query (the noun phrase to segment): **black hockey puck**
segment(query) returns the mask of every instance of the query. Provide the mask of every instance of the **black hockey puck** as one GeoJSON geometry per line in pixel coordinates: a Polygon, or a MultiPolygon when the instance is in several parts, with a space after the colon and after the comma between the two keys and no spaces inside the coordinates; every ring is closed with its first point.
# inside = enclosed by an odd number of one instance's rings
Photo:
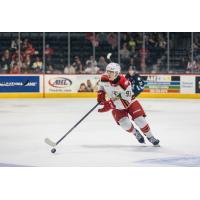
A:
{"type": "Polygon", "coordinates": [[[50,150],[52,151],[50,152],[55,153],[56,151],[56,149],[54,148],[50,150]]]}

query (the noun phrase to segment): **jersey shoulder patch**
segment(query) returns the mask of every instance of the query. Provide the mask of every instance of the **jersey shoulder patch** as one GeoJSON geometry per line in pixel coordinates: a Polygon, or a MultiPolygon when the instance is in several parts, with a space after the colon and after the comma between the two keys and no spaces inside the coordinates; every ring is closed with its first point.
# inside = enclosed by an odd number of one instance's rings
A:
{"type": "Polygon", "coordinates": [[[105,74],[104,73],[101,77],[101,82],[109,82],[109,79],[107,75],[105,74]]]}
{"type": "Polygon", "coordinates": [[[130,84],[129,80],[128,80],[122,75],[120,75],[119,85],[125,90],[127,89],[127,88],[130,84]]]}

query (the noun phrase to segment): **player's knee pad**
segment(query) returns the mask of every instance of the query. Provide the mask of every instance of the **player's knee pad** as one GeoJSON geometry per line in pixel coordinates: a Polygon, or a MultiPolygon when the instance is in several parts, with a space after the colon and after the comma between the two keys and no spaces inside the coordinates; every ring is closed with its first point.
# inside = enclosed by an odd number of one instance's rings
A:
{"type": "Polygon", "coordinates": [[[125,131],[132,132],[134,128],[133,125],[128,117],[125,117],[121,118],[118,122],[119,124],[125,131]]]}
{"type": "Polygon", "coordinates": [[[134,121],[139,128],[142,128],[147,125],[147,123],[144,117],[142,116],[138,117],[134,120],[134,121]]]}
{"type": "Polygon", "coordinates": [[[146,133],[150,131],[150,128],[144,117],[140,116],[141,117],[136,118],[134,121],[139,128],[140,128],[143,133],[146,133]]]}

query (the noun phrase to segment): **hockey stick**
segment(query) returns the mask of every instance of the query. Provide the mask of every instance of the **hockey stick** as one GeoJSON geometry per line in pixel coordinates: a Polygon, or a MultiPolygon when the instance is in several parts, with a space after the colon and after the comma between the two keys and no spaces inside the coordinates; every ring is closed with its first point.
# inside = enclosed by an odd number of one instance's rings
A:
{"type": "MultiPolygon", "coordinates": [[[[97,103],[93,108],[80,119],[67,133],[61,138],[56,142],[54,142],[48,138],[45,139],[45,144],[46,142],[49,146],[54,147],[58,145],[72,130],[76,127],[90,114],[100,103],[97,103]]],[[[52,153],[54,153],[53,151],[52,153]]]]}
{"type": "Polygon", "coordinates": [[[108,53],[107,56],[107,60],[108,58],[109,62],[112,62],[111,58],[112,54],[113,53],[108,53]]]}

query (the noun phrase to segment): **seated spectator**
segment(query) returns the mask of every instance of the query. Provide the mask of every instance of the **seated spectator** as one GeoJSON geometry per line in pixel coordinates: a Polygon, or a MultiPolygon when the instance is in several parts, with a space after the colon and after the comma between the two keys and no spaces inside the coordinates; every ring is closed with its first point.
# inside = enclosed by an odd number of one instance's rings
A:
{"type": "Polygon", "coordinates": [[[47,74],[53,74],[54,73],[54,69],[53,69],[52,65],[48,64],[46,67],[46,69],[45,69],[47,74]]]}
{"type": "Polygon", "coordinates": [[[31,65],[31,60],[30,55],[26,55],[26,56],[22,64],[21,71],[23,73],[28,73],[30,71],[31,65]]]}
{"type": "Polygon", "coordinates": [[[46,43],[45,52],[45,56],[47,57],[51,57],[52,56],[54,51],[53,50],[48,43],[47,45],[46,43]]]}
{"type": "Polygon", "coordinates": [[[14,63],[10,70],[10,74],[20,74],[20,66],[16,63],[14,63]]]}
{"type": "Polygon", "coordinates": [[[2,58],[3,56],[6,60],[10,59],[10,53],[8,49],[7,49],[5,50],[4,50],[3,54],[2,58]]]}
{"type": "Polygon", "coordinates": [[[93,88],[92,84],[90,80],[87,80],[87,87],[86,88],[88,92],[93,92],[94,91],[93,88]]]}
{"type": "Polygon", "coordinates": [[[72,64],[75,69],[77,73],[82,73],[83,71],[83,66],[81,62],[79,57],[77,56],[75,56],[74,61],[74,63],[72,64]]]}
{"type": "Polygon", "coordinates": [[[143,33],[142,32],[138,32],[135,34],[135,38],[134,38],[136,42],[136,49],[138,49],[142,48],[143,42],[143,33]]]}
{"type": "Polygon", "coordinates": [[[200,62],[197,62],[196,65],[196,71],[199,72],[200,72],[200,62]]]}
{"type": "Polygon", "coordinates": [[[91,39],[93,36],[93,32],[86,32],[85,35],[85,39],[91,41],[91,39]]]}
{"type": "Polygon", "coordinates": [[[80,87],[78,91],[79,92],[87,92],[87,88],[85,83],[81,83],[80,87]]]}
{"type": "Polygon", "coordinates": [[[108,44],[110,44],[112,49],[115,49],[117,46],[117,37],[115,33],[110,33],[107,38],[108,44]]]}
{"type": "Polygon", "coordinates": [[[129,63],[130,56],[130,52],[127,47],[127,43],[125,43],[124,42],[123,47],[120,51],[121,60],[122,66],[123,69],[123,66],[127,66],[129,63]]]}
{"type": "Polygon", "coordinates": [[[159,73],[161,69],[161,59],[158,58],[156,63],[152,65],[152,69],[151,73],[159,73]]]}
{"type": "Polygon", "coordinates": [[[75,68],[71,65],[69,66],[65,66],[64,70],[64,74],[75,74],[76,72],[75,68]]]}
{"type": "Polygon", "coordinates": [[[83,71],[87,74],[95,74],[99,73],[99,68],[91,63],[92,62],[89,62],[85,70],[83,71]]]}
{"type": "Polygon", "coordinates": [[[95,34],[92,32],[86,32],[85,35],[85,39],[90,41],[92,45],[92,46],[97,47],[99,46],[99,35],[95,33],[95,34]]]}
{"type": "Polygon", "coordinates": [[[12,68],[16,62],[21,68],[22,64],[21,59],[20,61],[18,56],[17,58],[16,56],[16,59],[11,61],[10,66],[12,68]]]}
{"type": "Polygon", "coordinates": [[[197,64],[195,60],[191,61],[188,61],[186,72],[186,73],[190,73],[196,70],[197,68],[197,64]]]}
{"type": "Polygon", "coordinates": [[[25,38],[22,42],[21,46],[21,50],[24,51],[28,48],[28,43],[29,43],[27,38],[25,38]]]}
{"type": "Polygon", "coordinates": [[[16,40],[12,40],[11,43],[11,47],[10,48],[12,52],[15,52],[18,48],[18,39],[14,39],[16,40]]]}
{"type": "Polygon", "coordinates": [[[127,47],[127,43],[125,43],[124,42],[123,47],[120,51],[121,58],[122,60],[125,59],[129,59],[130,57],[130,53],[127,47]]]}
{"type": "MultiPolygon", "coordinates": [[[[17,61],[19,57],[19,50],[17,50],[13,53],[12,57],[12,61],[17,62],[17,61]]],[[[20,51],[20,60],[22,63],[25,56],[22,51],[21,53],[20,51]]]]}
{"type": "Polygon", "coordinates": [[[8,73],[10,69],[11,60],[10,55],[10,54],[9,50],[5,50],[3,53],[1,60],[1,64],[0,62],[1,68],[1,72],[4,73],[8,73]]]}
{"type": "Polygon", "coordinates": [[[35,54],[36,53],[35,48],[34,49],[31,43],[29,43],[28,42],[27,47],[25,50],[25,55],[30,55],[31,56],[35,54]]]}
{"type": "Polygon", "coordinates": [[[135,49],[136,45],[136,43],[132,37],[131,38],[128,43],[129,50],[130,49],[132,49],[130,50],[135,49]]]}
{"type": "Polygon", "coordinates": [[[166,49],[167,47],[167,43],[164,39],[164,38],[160,36],[159,43],[159,47],[162,49],[166,49]]]}
{"type": "Polygon", "coordinates": [[[97,66],[97,63],[93,56],[89,56],[91,57],[86,61],[86,66],[90,63],[92,63],[92,65],[97,66]]]}
{"type": "Polygon", "coordinates": [[[34,72],[39,73],[42,71],[43,65],[43,64],[39,57],[36,57],[36,59],[32,66],[32,67],[34,71],[34,72]]]}
{"type": "Polygon", "coordinates": [[[107,64],[107,63],[104,57],[102,55],[99,59],[99,63],[98,61],[97,65],[100,69],[101,71],[105,71],[107,64]]]}

